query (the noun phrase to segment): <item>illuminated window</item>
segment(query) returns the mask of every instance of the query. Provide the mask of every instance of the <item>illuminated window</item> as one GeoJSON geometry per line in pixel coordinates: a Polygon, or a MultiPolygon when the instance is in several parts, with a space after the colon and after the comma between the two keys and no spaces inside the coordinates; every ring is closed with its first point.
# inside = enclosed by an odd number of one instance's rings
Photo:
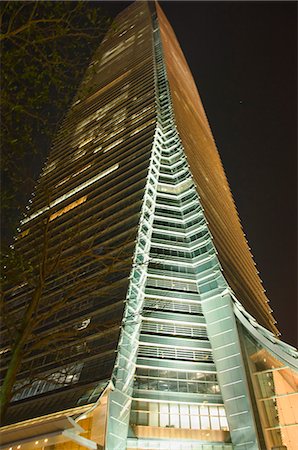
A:
{"type": "Polygon", "coordinates": [[[154,402],[150,403],[138,401],[135,401],[132,406],[131,423],[135,424],[159,427],[183,428],[186,429],[219,430],[221,429],[227,431],[228,427],[224,406],[207,406],[178,403],[160,403],[154,402]]]}
{"type": "Polygon", "coordinates": [[[116,123],[119,123],[121,121],[123,121],[126,117],[126,108],[122,108],[120,109],[113,114],[113,116],[116,120],[120,121],[116,123]]]}
{"type": "Polygon", "coordinates": [[[77,127],[77,131],[83,128],[89,123],[93,120],[96,119],[97,121],[104,117],[106,113],[110,110],[114,108],[120,103],[128,97],[128,92],[125,92],[119,96],[96,111],[96,112],[89,116],[89,118],[85,120],[80,124],[77,127]]]}
{"type": "Polygon", "coordinates": [[[124,128],[126,127],[122,127],[120,128],[116,127],[116,131],[114,131],[110,133],[109,132],[104,140],[105,141],[109,140],[113,137],[117,135],[126,129],[124,128]]]}
{"type": "Polygon", "coordinates": [[[152,426],[158,426],[159,424],[158,404],[156,403],[150,403],[149,406],[149,425],[152,426]]]}
{"type": "Polygon", "coordinates": [[[159,426],[164,427],[168,426],[169,424],[169,413],[168,404],[164,403],[166,404],[160,404],[159,407],[159,426]]]}
{"type": "Polygon", "coordinates": [[[56,168],[56,162],[51,162],[53,163],[48,164],[43,171],[43,174],[41,175],[45,175],[49,173],[56,168]]]}
{"type": "Polygon", "coordinates": [[[21,224],[27,223],[29,221],[37,217],[42,214],[46,211],[53,207],[62,202],[73,195],[74,195],[102,178],[106,176],[115,170],[118,169],[119,165],[120,164],[116,164],[102,172],[98,174],[94,177],[79,185],[70,191],[66,193],[52,202],[51,202],[49,206],[46,206],[42,208],[30,216],[21,221],[21,224]]]}
{"type": "Polygon", "coordinates": [[[88,327],[91,321],[91,317],[88,317],[88,318],[81,321],[73,327],[77,330],[82,330],[88,327]]]}
{"type": "Polygon", "coordinates": [[[79,132],[85,128],[83,127],[85,127],[94,120],[99,120],[97,119],[101,117],[105,114],[101,114],[101,108],[91,115],[86,119],[79,123],[76,128],[76,133],[79,132]]]}
{"type": "Polygon", "coordinates": [[[198,429],[200,428],[199,413],[199,409],[198,405],[190,405],[190,428],[193,429],[198,429]]]}
{"type": "Polygon", "coordinates": [[[151,110],[154,108],[151,106],[144,108],[139,112],[136,113],[131,116],[131,122],[132,124],[136,123],[146,116],[146,112],[151,110]]]}
{"type": "Polygon", "coordinates": [[[179,428],[179,408],[177,404],[170,404],[170,426],[172,426],[176,428],[179,428]]]}
{"type": "Polygon", "coordinates": [[[74,160],[78,159],[86,154],[86,150],[77,150],[74,155],[73,157],[73,161],[74,160]]]}
{"type": "Polygon", "coordinates": [[[210,429],[210,427],[209,416],[202,416],[200,417],[201,423],[201,428],[204,429],[210,429]]]}
{"type": "Polygon", "coordinates": [[[133,136],[137,134],[146,128],[150,125],[155,122],[155,118],[154,120],[152,120],[148,122],[147,122],[134,130],[130,135],[131,136],[133,136]]]}
{"type": "Polygon", "coordinates": [[[134,42],[135,38],[135,36],[131,36],[125,41],[120,43],[111,49],[106,52],[103,56],[101,62],[101,64],[104,64],[111,60],[113,58],[114,58],[126,49],[134,42]]]}
{"type": "Polygon", "coordinates": [[[55,185],[55,189],[56,188],[62,185],[70,179],[70,177],[67,177],[61,181],[57,184],[55,185]]]}
{"type": "Polygon", "coordinates": [[[190,428],[189,413],[189,406],[187,405],[180,405],[180,427],[183,428],[190,428]]]}
{"type": "Polygon", "coordinates": [[[78,201],[73,202],[62,209],[58,211],[50,216],[50,221],[51,221],[62,215],[67,212],[71,210],[85,202],[87,200],[87,196],[84,196],[77,200],[78,201]]]}
{"type": "Polygon", "coordinates": [[[92,136],[90,137],[89,137],[85,139],[79,144],[79,148],[83,147],[84,146],[93,140],[93,136],[92,136]]]}
{"type": "Polygon", "coordinates": [[[104,153],[110,150],[118,145],[124,141],[124,139],[120,139],[116,141],[111,144],[104,149],[103,153],[104,153]]]}
{"type": "Polygon", "coordinates": [[[20,233],[18,237],[17,238],[17,239],[21,239],[28,235],[30,231],[30,228],[27,229],[20,233]]]}
{"type": "Polygon", "coordinates": [[[89,116],[89,117],[77,125],[77,130],[84,128],[90,121],[91,119],[92,121],[92,116],[89,116]]]}
{"type": "Polygon", "coordinates": [[[92,164],[89,164],[87,165],[72,175],[72,177],[74,177],[86,170],[92,166],[92,164]]]}

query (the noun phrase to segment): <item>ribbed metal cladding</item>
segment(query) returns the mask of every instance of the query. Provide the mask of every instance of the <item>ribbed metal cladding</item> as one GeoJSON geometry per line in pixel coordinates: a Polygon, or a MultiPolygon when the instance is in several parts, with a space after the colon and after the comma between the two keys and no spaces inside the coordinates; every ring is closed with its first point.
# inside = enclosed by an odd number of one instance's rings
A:
{"type": "MultiPolygon", "coordinates": [[[[65,382],[65,386],[85,385],[110,378],[113,368],[131,267],[156,123],[155,80],[151,20],[147,4],[136,3],[117,17],[115,25],[109,32],[92,60],[74,103],[71,107],[57,136],[32,198],[30,208],[22,222],[15,246],[37,271],[44,240],[44,223],[48,221],[47,243],[49,260],[60,252],[66,263],[47,277],[45,286],[37,317],[47,312],[58,300],[68,293],[71,285],[73,293],[65,304],[39,324],[28,344],[29,349],[37,340],[41,340],[63,330],[82,329],[75,339],[57,341],[52,348],[41,348],[28,353],[22,364],[18,382],[22,383],[30,377],[45,380],[52,374],[58,374],[72,367],[72,382],[65,382]]],[[[11,289],[8,307],[22,315],[33,291],[26,283],[11,289]]],[[[37,382],[15,396],[16,401],[59,389],[63,392],[63,384],[37,382]]],[[[11,408],[13,419],[8,414],[8,420],[20,420],[37,414],[33,405],[27,409],[11,408]]],[[[5,370],[9,354],[5,353],[1,366],[2,375],[5,370]]],[[[61,407],[59,397],[51,407],[52,411],[61,407]]],[[[2,342],[5,347],[7,337],[4,332],[2,342]]]]}
{"type": "Polygon", "coordinates": [[[267,299],[241,226],[237,212],[217,149],[194,81],[184,56],[174,33],[161,8],[157,4],[157,11],[165,58],[166,65],[177,127],[182,141],[205,213],[223,269],[225,277],[238,298],[249,312],[263,325],[274,332],[279,333],[274,324],[276,323],[271,314],[267,299]]]}

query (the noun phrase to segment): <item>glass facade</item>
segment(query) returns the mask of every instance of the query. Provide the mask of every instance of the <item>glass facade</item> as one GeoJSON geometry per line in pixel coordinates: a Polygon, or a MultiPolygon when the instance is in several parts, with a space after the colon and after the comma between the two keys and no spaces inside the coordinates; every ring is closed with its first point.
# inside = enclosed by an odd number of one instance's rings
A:
{"type": "MultiPolygon", "coordinates": [[[[40,281],[44,284],[32,330],[19,373],[15,401],[55,391],[59,408],[59,390],[64,399],[64,388],[93,384],[107,385],[113,369],[134,251],[155,130],[156,116],[155,93],[155,78],[150,17],[139,7],[119,18],[122,31],[109,33],[91,62],[77,96],[59,131],[34,193],[28,211],[22,221],[15,243],[16,248],[35,270],[29,281],[19,286],[13,286],[7,296],[7,306],[12,313],[23,314],[40,281]],[[44,267],[44,279],[40,280],[38,269],[42,263],[44,267]],[[60,380],[67,371],[65,382],[60,380]]],[[[36,413],[14,402],[7,420],[25,419],[36,413]]],[[[8,351],[2,355],[1,372],[5,372],[10,355],[8,351]]],[[[2,341],[4,347],[9,345],[9,335],[3,330],[2,341]]]]}
{"type": "MultiPolygon", "coordinates": [[[[96,53],[58,135],[36,188],[27,216],[23,218],[15,244],[38,272],[40,255],[44,255],[45,281],[33,329],[17,381],[17,388],[3,428],[6,448],[53,449],[104,448],[108,450],[142,449],[187,450],[250,450],[295,449],[297,427],[296,406],[297,393],[296,351],[277,339],[277,331],[243,233],[206,117],[181,50],[159,6],[149,2],[136,2],[119,15],[96,53]],[[19,441],[11,437],[16,431],[19,441]]],[[[32,297],[32,282],[11,287],[7,301],[8,307],[22,314],[32,297]]],[[[10,355],[3,351],[3,373],[10,355]]]]}

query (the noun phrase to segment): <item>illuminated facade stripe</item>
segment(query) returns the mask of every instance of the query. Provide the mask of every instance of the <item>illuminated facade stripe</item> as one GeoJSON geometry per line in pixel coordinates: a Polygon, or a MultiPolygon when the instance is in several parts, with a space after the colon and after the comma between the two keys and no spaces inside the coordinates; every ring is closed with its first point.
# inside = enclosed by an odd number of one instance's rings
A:
{"type": "MultiPolygon", "coordinates": [[[[119,168],[119,164],[115,164],[115,165],[105,171],[101,173],[81,184],[77,186],[72,190],[68,192],[62,196],[51,202],[48,206],[41,209],[27,218],[21,221],[21,224],[24,224],[37,217],[45,212],[51,208],[66,200],[72,196],[76,194],[82,190],[96,182],[105,176],[109,174],[115,170],[119,168]]],[[[73,176],[77,176],[76,172],[73,176]]]]}

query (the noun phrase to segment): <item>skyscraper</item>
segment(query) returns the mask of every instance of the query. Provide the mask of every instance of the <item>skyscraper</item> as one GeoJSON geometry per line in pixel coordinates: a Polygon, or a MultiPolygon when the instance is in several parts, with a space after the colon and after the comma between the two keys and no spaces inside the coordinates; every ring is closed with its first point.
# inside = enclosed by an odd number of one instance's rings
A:
{"type": "MultiPolygon", "coordinates": [[[[3,429],[5,448],[77,448],[73,442],[89,448],[96,448],[96,443],[109,450],[137,448],[142,449],[250,449],[293,448],[297,437],[295,406],[297,379],[294,370],[297,354],[294,349],[278,340],[276,327],[244,235],[202,105],[188,67],[172,30],[158,5],[138,1],[120,14],[96,53],[74,102],[55,141],[27,215],[22,222],[16,246],[31,263],[35,282],[23,282],[10,290],[7,305],[21,315],[39,288],[43,292],[32,318],[33,332],[28,337],[13,399],[3,429]]],[[[10,348],[4,345],[4,360],[9,361],[10,348]]]]}

